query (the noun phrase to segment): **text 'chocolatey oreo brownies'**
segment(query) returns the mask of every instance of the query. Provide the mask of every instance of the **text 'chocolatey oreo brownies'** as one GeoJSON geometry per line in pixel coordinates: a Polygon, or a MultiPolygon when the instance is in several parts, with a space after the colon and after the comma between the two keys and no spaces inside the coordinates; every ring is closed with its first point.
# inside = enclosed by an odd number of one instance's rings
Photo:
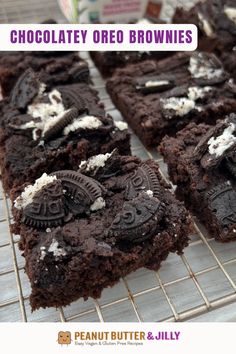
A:
{"type": "Polygon", "coordinates": [[[109,153],[116,147],[121,154],[130,154],[129,136],[126,123],[115,123],[111,117],[107,115],[99,99],[97,92],[85,84],[78,84],[59,86],[49,89],[32,70],[28,69],[19,79],[13,89],[8,103],[2,107],[2,116],[0,122],[0,163],[4,188],[8,191],[13,187],[26,182],[30,182],[41,176],[43,172],[49,173],[61,169],[77,169],[81,161],[97,153],[109,153]]]}
{"type": "Polygon", "coordinates": [[[146,146],[151,147],[157,146],[166,134],[173,135],[190,122],[204,122],[210,124],[214,124],[216,120],[224,115],[236,110],[236,86],[234,81],[224,69],[220,60],[213,54],[198,52],[193,53],[179,53],[170,58],[158,62],[153,60],[129,66],[116,72],[112,78],[107,81],[107,88],[114,103],[121,112],[132,128],[146,146]]]}
{"type": "Polygon", "coordinates": [[[193,123],[178,133],[176,138],[164,138],[160,148],[168,165],[170,177],[177,186],[177,194],[198,217],[202,221],[213,237],[222,242],[236,240],[236,186],[235,182],[236,174],[236,114],[231,114],[225,120],[219,121],[214,128],[204,124],[197,125],[193,123]]]}
{"type": "Polygon", "coordinates": [[[75,171],[69,170],[57,171],[49,175],[45,173],[31,185],[29,184],[13,190],[12,195],[14,202],[13,211],[15,222],[11,231],[21,234],[20,247],[26,260],[26,271],[31,282],[32,292],[30,298],[31,305],[33,310],[40,307],[59,306],[66,305],[81,297],[85,299],[89,297],[98,298],[105,287],[112,286],[123,276],[141,267],[145,267],[157,270],[170,251],[180,253],[188,243],[188,236],[191,226],[190,218],[182,203],[176,200],[169,190],[169,186],[163,181],[159,173],[157,164],[152,160],[141,162],[137,157],[125,156],[121,157],[116,150],[111,153],[100,154],[81,162],[79,170],[75,171]]]}

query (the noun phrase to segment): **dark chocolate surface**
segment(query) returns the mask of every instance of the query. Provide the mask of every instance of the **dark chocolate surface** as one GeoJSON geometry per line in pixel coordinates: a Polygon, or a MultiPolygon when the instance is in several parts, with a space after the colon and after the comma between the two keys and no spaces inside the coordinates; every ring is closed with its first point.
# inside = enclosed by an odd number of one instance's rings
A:
{"type": "Polygon", "coordinates": [[[214,54],[199,52],[193,53],[179,53],[172,57],[161,61],[150,60],[137,64],[129,65],[124,69],[117,70],[114,76],[107,81],[107,88],[115,105],[119,109],[134,131],[140,138],[145,145],[149,147],[156,147],[165,134],[173,135],[191,121],[197,122],[205,122],[209,124],[214,124],[217,119],[236,109],[236,98],[235,83],[229,74],[225,71],[221,62],[214,54]]]}
{"type": "Polygon", "coordinates": [[[192,123],[178,133],[176,138],[165,137],[160,148],[168,165],[169,173],[172,180],[177,186],[177,194],[198,217],[204,224],[212,236],[218,240],[224,242],[236,239],[236,196],[235,175],[236,177],[235,158],[236,136],[235,127],[236,115],[232,114],[224,120],[219,121],[215,127],[211,127],[205,124],[196,125],[192,123]]]}
{"type": "Polygon", "coordinates": [[[42,83],[34,72],[28,70],[21,76],[13,90],[10,98],[1,105],[2,112],[0,124],[0,161],[4,188],[8,191],[14,186],[19,185],[27,181],[32,181],[44,172],[50,173],[60,169],[77,169],[81,161],[97,153],[107,153],[118,147],[121,154],[130,152],[128,130],[119,130],[115,125],[112,118],[106,114],[103,106],[99,101],[97,92],[85,84],[77,84],[53,87],[42,86],[42,83]],[[83,126],[73,127],[71,131],[65,131],[73,122],[79,120],[83,126]],[[91,127],[86,125],[87,119],[94,120],[97,125],[91,127]]]}
{"type": "Polygon", "coordinates": [[[31,305],[33,310],[41,307],[64,306],[81,297],[85,299],[89,297],[98,298],[105,287],[114,285],[121,277],[141,267],[145,267],[156,270],[167,256],[169,252],[181,253],[188,242],[188,234],[190,230],[190,219],[182,203],[177,201],[169,190],[169,186],[163,181],[158,171],[158,166],[152,159],[142,163],[137,157],[122,157],[114,152],[106,161],[103,166],[96,168],[89,163],[84,162],[78,171],[59,171],[53,174],[57,179],[49,183],[36,192],[29,204],[24,205],[21,193],[27,185],[16,189],[12,193],[12,199],[17,198],[14,204],[13,212],[15,221],[12,231],[21,235],[20,247],[26,260],[26,271],[31,283],[32,291],[30,298],[31,305]]]}

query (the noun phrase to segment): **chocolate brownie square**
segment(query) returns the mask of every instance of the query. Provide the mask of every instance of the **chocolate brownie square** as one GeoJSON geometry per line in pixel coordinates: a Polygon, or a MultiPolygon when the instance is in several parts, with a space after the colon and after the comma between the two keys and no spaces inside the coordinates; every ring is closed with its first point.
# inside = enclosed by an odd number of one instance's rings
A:
{"type": "Polygon", "coordinates": [[[2,94],[4,96],[9,96],[11,91],[19,77],[29,68],[30,68],[37,72],[40,78],[48,87],[52,87],[56,85],[60,85],[76,83],[90,83],[89,71],[87,63],[79,57],[78,53],[72,52],[2,52],[0,55],[0,82],[2,94]]]}
{"type": "Polygon", "coordinates": [[[159,61],[151,60],[128,66],[124,69],[117,70],[113,77],[107,81],[107,89],[114,103],[121,112],[132,128],[142,141],[148,147],[154,147],[158,145],[161,140],[166,134],[173,135],[191,121],[197,122],[205,122],[209,124],[214,124],[218,118],[225,114],[232,112],[236,109],[236,99],[235,83],[224,69],[221,62],[214,54],[199,52],[192,53],[179,53],[170,58],[159,61]]]}
{"type": "Polygon", "coordinates": [[[152,159],[144,162],[137,158],[129,156],[121,157],[115,151],[111,154],[97,155],[81,163],[77,171],[63,170],[48,175],[45,173],[31,185],[27,184],[12,191],[12,199],[15,199],[13,210],[15,221],[12,231],[21,235],[20,246],[26,261],[25,269],[30,281],[32,289],[30,301],[33,310],[43,307],[67,305],[80,298],[98,298],[104,288],[115,284],[120,278],[141,267],[157,270],[170,252],[182,253],[183,249],[188,243],[188,237],[191,227],[191,220],[182,202],[177,201],[159,174],[158,166],[152,159]]]}
{"type": "MultiPolygon", "coordinates": [[[[101,51],[97,52],[98,51],[91,51],[90,55],[96,66],[104,78],[110,77],[114,73],[115,69],[124,67],[129,64],[136,63],[149,59],[154,59],[159,60],[167,57],[173,55],[173,52],[155,51],[123,51],[104,51],[106,52],[101,51]]],[[[158,20],[154,21],[150,21],[146,19],[143,19],[138,22],[138,24],[144,24],[142,25],[153,23],[164,23],[164,21],[158,20]]]]}
{"type": "Polygon", "coordinates": [[[226,51],[231,51],[236,44],[236,4],[235,0],[208,0],[204,1],[201,1],[194,5],[191,9],[187,10],[180,7],[177,8],[172,19],[173,23],[183,24],[184,23],[194,24],[198,27],[199,35],[199,50],[210,51],[216,51],[216,53],[220,55],[226,51]]]}
{"type": "Polygon", "coordinates": [[[133,51],[134,52],[126,51],[111,51],[101,52],[103,51],[98,52],[94,51],[89,53],[96,66],[104,78],[110,77],[114,73],[117,68],[122,68],[129,64],[136,63],[149,59],[155,59],[159,60],[169,56],[173,55],[173,52],[162,52],[164,51],[156,52],[151,52],[145,51],[141,52],[133,51]]]}
{"type": "Polygon", "coordinates": [[[10,103],[0,105],[2,112],[2,118],[0,122],[0,165],[2,173],[3,186],[7,192],[13,187],[26,182],[30,182],[41,176],[42,172],[50,173],[59,169],[77,169],[80,162],[97,153],[107,153],[116,148],[123,154],[130,154],[130,139],[126,124],[122,122],[115,123],[111,116],[107,115],[103,105],[99,101],[98,93],[87,84],[76,84],[52,87],[45,85],[33,70],[29,69],[18,79],[9,99],[4,100],[10,103]]]}
{"type": "Polygon", "coordinates": [[[191,209],[203,223],[213,237],[217,240],[223,242],[236,240],[236,187],[235,183],[236,171],[236,114],[232,114],[223,120],[218,121],[217,125],[213,127],[203,124],[198,125],[194,123],[190,124],[177,134],[176,138],[165,137],[162,142],[160,149],[168,166],[170,176],[172,180],[177,186],[177,196],[181,199],[185,201],[187,207],[191,209]]]}

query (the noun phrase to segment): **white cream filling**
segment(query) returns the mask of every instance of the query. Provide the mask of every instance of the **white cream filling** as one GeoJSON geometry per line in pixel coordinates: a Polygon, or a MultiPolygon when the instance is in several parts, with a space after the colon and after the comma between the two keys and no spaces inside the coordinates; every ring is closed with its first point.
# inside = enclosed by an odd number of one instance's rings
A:
{"type": "Polygon", "coordinates": [[[172,97],[164,99],[160,99],[163,104],[163,108],[169,110],[173,110],[175,111],[177,116],[183,116],[187,114],[192,110],[195,109],[199,110],[201,108],[196,106],[196,102],[195,101],[200,98],[203,98],[205,93],[210,91],[211,89],[212,88],[207,86],[202,88],[198,87],[190,87],[188,90],[187,97],[172,97]]]}
{"type": "Polygon", "coordinates": [[[150,81],[152,80],[148,81],[145,83],[145,87],[156,87],[164,85],[168,85],[169,83],[170,82],[166,80],[154,81],[150,81]]]}
{"type": "Polygon", "coordinates": [[[91,212],[92,211],[96,211],[102,209],[106,206],[105,200],[101,197],[98,197],[90,207],[91,212]]]}
{"type": "Polygon", "coordinates": [[[202,88],[201,87],[193,86],[194,87],[189,87],[188,92],[188,98],[194,101],[195,101],[200,98],[203,98],[205,94],[206,93],[212,90],[213,89],[209,86],[206,86],[202,88]]]}
{"type": "Polygon", "coordinates": [[[63,133],[64,135],[68,135],[71,132],[73,132],[77,130],[78,129],[95,129],[99,128],[102,124],[102,123],[97,117],[93,116],[87,116],[81,117],[76,118],[73,122],[66,127],[64,128],[63,133]]]}
{"type": "Polygon", "coordinates": [[[235,130],[235,126],[233,123],[229,123],[231,124],[226,128],[225,129],[221,135],[215,138],[215,137],[210,138],[208,142],[208,150],[211,155],[215,155],[217,157],[222,156],[223,153],[228,149],[236,142],[236,137],[232,134],[235,130]]]}
{"type": "Polygon", "coordinates": [[[65,256],[67,254],[65,250],[59,246],[59,244],[57,240],[53,239],[51,244],[50,245],[48,249],[48,252],[53,253],[53,256],[56,257],[65,256]]]}
{"type": "Polygon", "coordinates": [[[31,185],[27,186],[21,194],[21,195],[16,198],[14,202],[14,207],[18,209],[20,209],[24,208],[29,204],[33,202],[33,199],[36,193],[42,189],[43,187],[56,180],[57,180],[57,176],[50,176],[45,173],[41,176],[41,177],[37,179],[33,185],[31,185]]]}
{"type": "Polygon", "coordinates": [[[198,17],[199,19],[202,24],[202,28],[205,33],[208,37],[212,37],[214,33],[214,32],[210,24],[201,13],[198,13],[198,17]]]}
{"type": "Polygon", "coordinates": [[[236,24],[236,8],[232,7],[229,7],[225,6],[224,8],[224,12],[227,17],[236,24]]]}
{"type": "Polygon", "coordinates": [[[104,167],[107,160],[109,159],[112,154],[113,153],[108,153],[104,154],[99,154],[90,158],[86,161],[86,160],[81,162],[79,166],[79,168],[81,168],[87,164],[85,171],[89,172],[90,171],[94,170],[96,168],[104,167]]]}
{"type": "MultiPolygon", "coordinates": [[[[191,57],[190,60],[190,64],[188,68],[189,71],[194,78],[205,78],[210,79],[219,77],[222,75],[223,71],[220,67],[220,69],[216,69],[212,67],[205,65],[199,65],[199,60],[195,57],[191,57]]],[[[199,53],[200,61],[203,54],[199,53]]]]}
{"type": "Polygon", "coordinates": [[[153,191],[151,190],[147,190],[146,193],[149,197],[153,197],[153,191]]]}
{"type": "Polygon", "coordinates": [[[126,123],[122,121],[115,121],[114,123],[117,129],[119,129],[121,131],[128,129],[128,127],[127,123],[126,123]]]}
{"type": "MultiPolygon", "coordinates": [[[[40,103],[32,104],[28,106],[27,113],[34,118],[38,118],[41,119],[37,122],[33,120],[19,126],[20,129],[33,129],[32,136],[33,140],[37,140],[37,130],[42,130],[42,138],[46,132],[60,120],[63,115],[70,110],[65,110],[62,100],[60,92],[56,90],[54,90],[49,93],[49,97],[50,103],[40,103]]],[[[44,84],[42,84],[38,94],[42,94],[44,92],[45,88],[44,84]]]]}
{"type": "Polygon", "coordinates": [[[164,109],[169,110],[174,110],[177,116],[181,116],[185,115],[195,108],[195,102],[192,100],[188,98],[180,97],[181,98],[175,97],[169,97],[171,98],[163,99],[162,100],[164,109]]]}
{"type": "Polygon", "coordinates": [[[145,24],[143,25],[147,24],[151,24],[153,23],[149,20],[145,18],[142,18],[140,19],[135,23],[140,24],[145,24]]]}

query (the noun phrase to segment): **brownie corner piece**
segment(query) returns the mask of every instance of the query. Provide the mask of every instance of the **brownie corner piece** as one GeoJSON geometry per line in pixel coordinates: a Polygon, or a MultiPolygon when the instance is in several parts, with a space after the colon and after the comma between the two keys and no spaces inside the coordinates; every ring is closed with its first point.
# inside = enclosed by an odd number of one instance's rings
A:
{"type": "Polygon", "coordinates": [[[147,147],[156,147],[165,135],[169,135],[174,136],[178,131],[191,122],[213,124],[223,115],[231,112],[236,109],[236,85],[233,79],[223,67],[222,63],[214,54],[202,52],[195,52],[193,53],[178,53],[169,58],[160,61],[150,60],[137,64],[129,65],[124,69],[119,69],[107,82],[107,88],[115,105],[121,112],[133,130],[147,147]]]}
{"type": "Polygon", "coordinates": [[[165,137],[162,142],[160,149],[168,166],[170,178],[177,186],[176,192],[178,197],[185,202],[186,206],[193,211],[215,239],[222,242],[236,240],[236,188],[235,184],[236,168],[236,116],[233,112],[223,120],[220,120],[214,127],[204,124],[197,125],[193,123],[188,126],[177,134],[176,138],[165,137]]]}
{"type": "Polygon", "coordinates": [[[50,173],[59,169],[77,169],[81,161],[97,153],[108,153],[117,148],[121,154],[130,154],[130,135],[125,124],[119,124],[113,121],[112,117],[107,114],[99,100],[98,93],[87,84],[80,84],[62,85],[51,88],[41,81],[37,74],[29,69],[20,76],[11,93],[8,104],[2,108],[3,116],[0,122],[0,164],[2,172],[3,186],[7,192],[13,187],[36,179],[44,172],[50,173]]]}
{"type": "Polygon", "coordinates": [[[32,290],[30,301],[33,310],[43,307],[55,307],[67,305],[80,298],[99,298],[104,288],[114,285],[120,278],[141,267],[157,270],[170,252],[182,253],[187,244],[191,226],[191,220],[182,202],[177,201],[167,185],[160,176],[157,164],[152,159],[144,162],[137,158],[130,156],[120,156],[116,151],[111,154],[97,155],[82,162],[78,171],[63,170],[54,172],[50,175],[44,174],[32,185],[28,184],[12,191],[14,201],[13,212],[15,223],[11,229],[21,235],[20,246],[26,261],[25,269],[31,283],[32,290]]]}
{"type": "Polygon", "coordinates": [[[235,17],[236,7],[235,0],[207,0],[205,1],[199,1],[187,10],[181,7],[177,7],[173,16],[172,21],[174,23],[182,24],[187,23],[194,24],[198,27],[199,39],[199,50],[213,51],[220,55],[225,52],[231,51],[236,44],[236,24],[235,17]]]}

